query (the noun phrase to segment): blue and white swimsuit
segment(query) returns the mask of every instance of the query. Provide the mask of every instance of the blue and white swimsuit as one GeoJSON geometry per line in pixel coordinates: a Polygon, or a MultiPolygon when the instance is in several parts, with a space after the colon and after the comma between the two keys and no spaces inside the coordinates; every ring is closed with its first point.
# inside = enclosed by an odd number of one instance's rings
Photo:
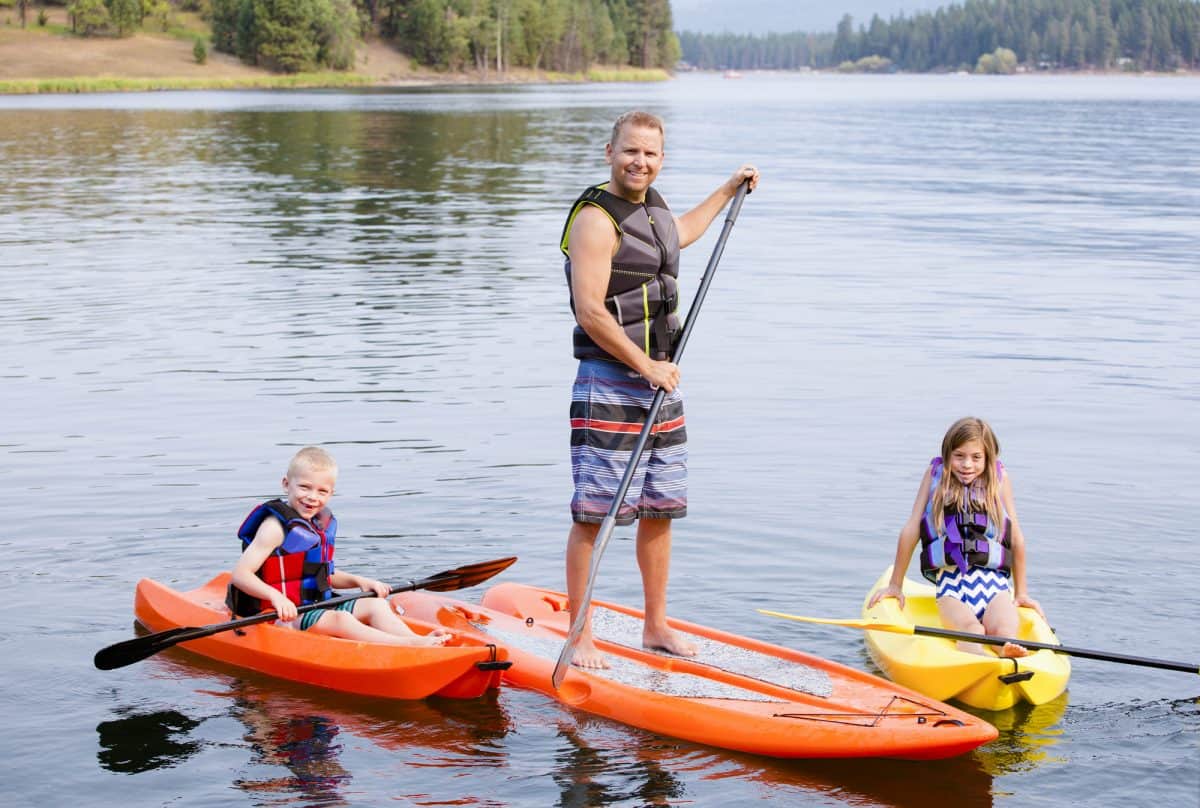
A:
{"type": "Polygon", "coordinates": [[[955,567],[939,569],[936,584],[936,597],[951,597],[961,601],[973,610],[977,619],[981,620],[988,606],[1001,592],[1011,592],[1010,580],[1008,576],[999,570],[975,566],[970,566],[965,573],[955,567]]]}

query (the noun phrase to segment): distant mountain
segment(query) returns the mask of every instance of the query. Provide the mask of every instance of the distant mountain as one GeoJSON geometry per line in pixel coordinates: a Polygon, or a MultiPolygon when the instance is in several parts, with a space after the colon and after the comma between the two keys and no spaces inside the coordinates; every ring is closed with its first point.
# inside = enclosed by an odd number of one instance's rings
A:
{"type": "Polygon", "coordinates": [[[952,0],[671,0],[675,30],[705,33],[719,33],[723,32],[761,34],[772,32],[782,33],[798,31],[817,32],[833,32],[843,15],[848,13],[854,18],[856,26],[868,24],[873,14],[877,14],[885,20],[903,13],[910,16],[916,12],[933,10],[951,4],[952,0]]]}

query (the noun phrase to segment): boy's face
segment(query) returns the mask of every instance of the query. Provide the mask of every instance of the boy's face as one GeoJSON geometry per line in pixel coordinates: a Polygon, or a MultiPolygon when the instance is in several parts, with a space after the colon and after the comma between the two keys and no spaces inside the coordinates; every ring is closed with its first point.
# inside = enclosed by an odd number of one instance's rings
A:
{"type": "Polygon", "coordinates": [[[337,475],[333,469],[315,469],[301,464],[282,480],[284,490],[289,505],[303,517],[310,520],[324,508],[333,494],[337,475]]]}

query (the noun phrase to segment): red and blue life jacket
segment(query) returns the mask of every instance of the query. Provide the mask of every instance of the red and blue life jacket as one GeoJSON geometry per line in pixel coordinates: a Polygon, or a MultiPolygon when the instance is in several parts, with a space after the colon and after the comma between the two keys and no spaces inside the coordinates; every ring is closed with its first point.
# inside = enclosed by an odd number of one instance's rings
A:
{"type": "MultiPolygon", "coordinates": [[[[284,539],[256,572],[263,581],[282,592],[298,607],[330,598],[333,594],[329,579],[334,571],[334,557],[337,522],[331,512],[325,511],[318,517],[325,526],[319,527],[317,522],[304,519],[281,498],[263,503],[252,510],[238,530],[243,552],[251,543],[264,519],[275,518],[283,525],[284,539]]],[[[226,602],[234,616],[250,616],[273,608],[271,602],[253,597],[230,585],[226,602]]]]}
{"type": "MultiPolygon", "coordinates": [[[[990,519],[982,502],[972,493],[966,514],[961,511],[958,503],[947,503],[940,517],[941,527],[932,511],[934,494],[945,470],[941,456],[931,460],[931,480],[928,500],[920,526],[921,552],[920,559],[921,573],[934,583],[940,569],[956,568],[963,573],[973,566],[995,569],[1007,575],[1011,573],[1011,521],[1002,506],[1003,525],[997,525],[990,519]]],[[[997,473],[1003,477],[1003,467],[997,460],[997,473]]]]}

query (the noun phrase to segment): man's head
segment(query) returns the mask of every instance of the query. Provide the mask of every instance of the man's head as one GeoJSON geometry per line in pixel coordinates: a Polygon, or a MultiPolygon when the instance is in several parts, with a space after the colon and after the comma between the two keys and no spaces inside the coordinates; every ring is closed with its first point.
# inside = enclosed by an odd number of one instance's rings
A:
{"type": "Polygon", "coordinates": [[[611,182],[609,188],[611,193],[634,202],[644,201],[646,191],[654,181],[661,169],[664,155],[665,134],[662,120],[655,115],[642,111],[631,111],[620,116],[614,124],[610,142],[606,146],[606,161],[612,168],[611,182]]]}

